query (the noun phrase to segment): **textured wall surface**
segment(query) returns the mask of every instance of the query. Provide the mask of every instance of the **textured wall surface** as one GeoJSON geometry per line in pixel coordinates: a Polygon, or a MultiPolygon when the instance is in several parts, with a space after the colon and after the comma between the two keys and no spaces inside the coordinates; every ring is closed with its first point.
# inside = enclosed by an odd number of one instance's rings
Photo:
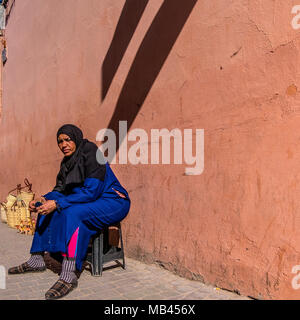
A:
{"type": "Polygon", "coordinates": [[[205,166],[202,175],[185,175],[185,164],[155,165],[112,164],[121,182],[129,191],[132,201],[132,209],[123,224],[127,255],[146,261],[156,262],[183,276],[201,280],[260,299],[300,299],[300,290],[292,288],[293,267],[300,264],[300,92],[299,31],[292,28],[292,8],[298,2],[286,0],[207,0],[203,1],[155,0],[143,1],[87,0],[16,0],[7,28],[8,60],[3,70],[3,103],[0,128],[0,197],[4,200],[7,192],[26,177],[33,182],[34,190],[42,194],[53,187],[61,158],[55,139],[57,128],[65,122],[78,124],[90,140],[95,141],[98,130],[105,128],[115,128],[117,120],[127,120],[129,129],[142,128],[149,134],[152,128],[205,129],[205,166]]]}

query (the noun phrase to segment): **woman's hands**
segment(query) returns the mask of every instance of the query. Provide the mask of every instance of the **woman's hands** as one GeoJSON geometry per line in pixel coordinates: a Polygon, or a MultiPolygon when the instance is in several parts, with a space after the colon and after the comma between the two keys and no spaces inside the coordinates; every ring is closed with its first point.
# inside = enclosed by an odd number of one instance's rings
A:
{"type": "Polygon", "coordinates": [[[46,215],[52,212],[56,209],[56,202],[53,200],[46,200],[46,202],[42,205],[36,208],[37,213],[42,215],[46,215]]]}
{"type": "Polygon", "coordinates": [[[41,197],[40,200],[34,200],[30,201],[29,206],[29,210],[31,213],[35,213],[45,215],[50,213],[56,209],[56,202],[53,200],[46,200],[45,198],[41,197]],[[34,204],[38,201],[44,204],[36,208],[34,204]]]}
{"type": "Polygon", "coordinates": [[[37,208],[35,207],[35,203],[38,202],[40,202],[44,204],[47,200],[43,197],[42,196],[29,202],[29,211],[32,212],[37,212],[37,208]]]}

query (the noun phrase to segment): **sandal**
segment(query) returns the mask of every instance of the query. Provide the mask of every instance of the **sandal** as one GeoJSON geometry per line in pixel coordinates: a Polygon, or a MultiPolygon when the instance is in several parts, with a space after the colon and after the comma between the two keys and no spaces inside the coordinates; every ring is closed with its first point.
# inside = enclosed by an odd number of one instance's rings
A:
{"type": "Polygon", "coordinates": [[[59,279],[46,293],[45,296],[46,300],[52,300],[61,298],[65,296],[69,293],[74,289],[76,288],[78,283],[76,279],[73,283],[68,283],[63,280],[59,279]]]}
{"type": "Polygon", "coordinates": [[[27,262],[24,263],[18,266],[9,268],[8,270],[8,274],[20,274],[34,272],[42,272],[46,270],[46,266],[37,268],[37,267],[34,268],[28,265],[27,262]]]}

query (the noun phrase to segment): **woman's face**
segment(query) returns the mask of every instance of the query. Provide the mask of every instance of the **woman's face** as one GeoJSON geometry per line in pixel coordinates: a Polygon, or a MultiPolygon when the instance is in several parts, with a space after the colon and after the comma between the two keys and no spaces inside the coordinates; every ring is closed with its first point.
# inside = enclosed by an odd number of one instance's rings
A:
{"type": "Polygon", "coordinates": [[[63,153],[66,156],[70,156],[74,153],[76,149],[76,145],[74,141],[72,141],[68,135],[64,134],[60,134],[58,138],[58,145],[60,149],[63,153]]]}

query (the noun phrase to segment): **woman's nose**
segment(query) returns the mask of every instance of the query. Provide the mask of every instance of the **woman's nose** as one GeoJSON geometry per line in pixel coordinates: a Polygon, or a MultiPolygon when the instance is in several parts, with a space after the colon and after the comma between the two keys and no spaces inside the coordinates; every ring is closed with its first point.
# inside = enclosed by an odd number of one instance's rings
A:
{"type": "Polygon", "coordinates": [[[67,144],[68,143],[64,140],[61,145],[62,147],[62,148],[66,146],[67,144]]]}

